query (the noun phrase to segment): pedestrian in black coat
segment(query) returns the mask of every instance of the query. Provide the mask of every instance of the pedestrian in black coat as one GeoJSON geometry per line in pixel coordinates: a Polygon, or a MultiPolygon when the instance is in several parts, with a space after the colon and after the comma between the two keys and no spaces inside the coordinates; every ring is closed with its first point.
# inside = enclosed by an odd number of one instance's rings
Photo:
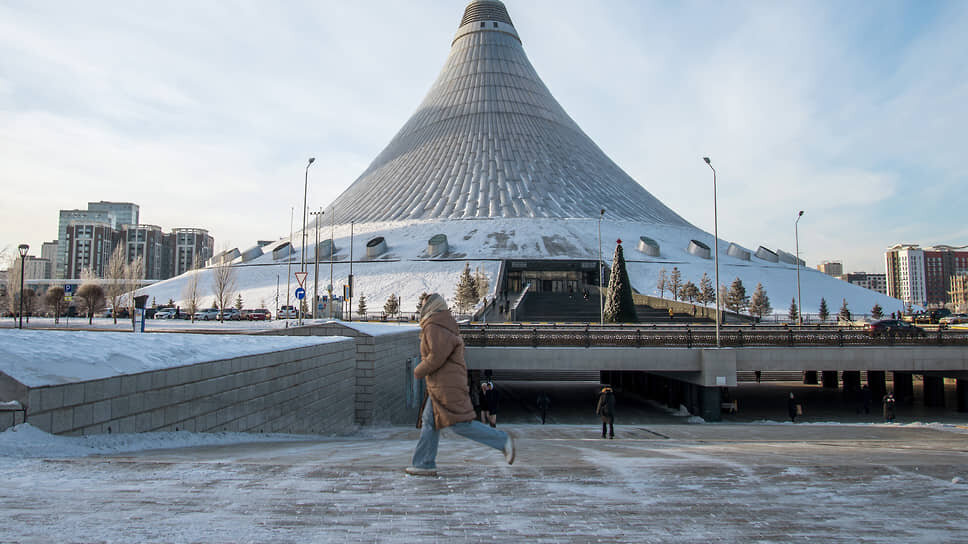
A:
{"type": "Polygon", "coordinates": [[[551,401],[546,392],[543,391],[539,393],[537,400],[537,406],[541,413],[541,418],[542,424],[545,424],[547,411],[550,407],[551,401]]]}
{"type": "Polygon", "coordinates": [[[798,404],[795,398],[793,393],[791,392],[788,399],[788,412],[791,422],[795,423],[798,412],[798,404]]]}
{"type": "Polygon", "coordinates": [[[484,405],[486,406],[488,418],[488,422],[491,427],[496,427],[496,420],[498,411],[499,399],[499,394],[492,382],[488,382],[484,391],[484,405]]]}
{"type": "Polygon", "coordinates": [[[613,389],[608,385],[604,385],[600,392],[596,409],[596,413],[601,417],[602,423],[602,439],[606,438],[606,430],[609,438],[614,438],[614,429],[615,399],[613,389]]]}

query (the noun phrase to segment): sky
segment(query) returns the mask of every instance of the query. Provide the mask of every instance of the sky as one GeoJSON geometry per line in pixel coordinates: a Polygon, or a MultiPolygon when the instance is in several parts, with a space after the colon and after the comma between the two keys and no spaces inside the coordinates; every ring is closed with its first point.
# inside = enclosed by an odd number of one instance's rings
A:
{"type": "MultiPolygon", "coordinates": [[[[713,231],[712,176],[702,157],[709,156],[717,170],[719,237],[746,245],[794,250],[798,231],[801,255],[811,267],[825,260],[842,260],[848,271],[884,272],[883,251],[896,243],[968,245],[966,178],[958,158],[968,120],[968,2],[687,2],[511,0],[505,3],[533,66],[565,110],[614,161],[655,196],[696,226],[713,231]],[[806,211],[794,230],[798,210],[806,211]]],[[[326,206],[354,181],[416,109],[443,65],[466,1],[264,2],[0,2],[0,251],[27,242],[37,256],[41,243],[57,237],[57,212],[100,200],[133,202],[141,205],[141,222],[160,226],[208,228],[218,248],[249,247],[257,241],[288,235],[291,209],[301,211],[306,158],[317,158],[309,172],[308,207],[326,206]]]]}

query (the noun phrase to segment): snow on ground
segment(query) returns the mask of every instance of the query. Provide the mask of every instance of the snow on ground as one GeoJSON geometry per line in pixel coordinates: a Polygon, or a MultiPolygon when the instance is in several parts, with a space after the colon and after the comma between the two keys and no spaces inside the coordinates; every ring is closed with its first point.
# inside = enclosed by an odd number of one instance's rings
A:
{"type": "Polygon", "coordinates": [[[139,334],[112,332],[68,331],[43,331],[8,329],[0,331],[0,371],[29,387],[37,387],[89,380],[256,354],[285,350],[338,341],[340,337],[217,335],[177,334],[139,334]]]}
{"type": "Polygon", "coordinates": [[[666,425],[622,429],[616,440],[595,439],[596,425],[502,425],[517,435],[518,460],[510,467],[499,454],[445,432],[440,444],[439,477],[411,477],[403,474],[418,435],[415,429],[386,429],[337,439],[218,445],[52,460],[10,458],[1,463],[0,540],[16,542],[464,542],[807,543],[812,542],[859,543],[963,542],[968,540],[968,524],[962,510],[968,500],[963,437],[922,429],[877,428],[862,440],[818,426],[666,425]],[[756,431],[752,440],[744,430],[756,431]]]}
{"type": "Polygon", "coordinates": [[[223,432],[213,433],[171,432],[159,432],[128,434],[112,434],[81,436],[63,436],[53,435],[25,423],[0,432],[0,457],[17,459],[38,458],[56,459],[138,452],[159,449],[167,449],[266,442],[302,441],[320,438],[312,435],[266,434],[223,432]]]}
{"type": "MultiPolygon", "coordinates": [[[[354,305],[361,294],[366,295],[371,311],[380,309],[391,294],[401,296],[401,310],[413,312],[421,292],[438,292],[452,302],[459,275],[467,263],[473,270],[481,266],[491,280],[492,296],[502,259],[599,259],[598,220],[579,219],[498,219],[355,224],[353,242],[354,305]],[[441,258],[427,259],[427,240],[439,233],[447,234],[450,252],[441,258]],[[366,259],[366,243],[379,235],[387,239],[388,252],[373,259],[366,259]]],[[[605,220],[601,223],[603,256],[606,264],[612,261],[616,240],[622,239],[632,287],[643,294],[658,295],[656,285],[660,270],[680,269],[683,280],[698,284],[703,273],[715,279],[714,260],[698,258],[685,251],[693,238],[713,248],[713,236],[696,228],[605,220]],[[661,245],[660,257],[653,258],[635,250],[640,236],[652,238],[661,245]]],[[[726,255],[729,241],[720,239],[720,283],[727,287],[739,276],[751,296],[758,282],[764,285],[775,312],[784,315],[797,292],[796,265],[769,262],[753,257],[748,262],[726,255]]],[[[800,283],[804,312],[816,313],[822,296],[834,315],[845,298],[853,314],[867,314],[877,302],[886,314],[902,309],[900,301],[822,274],[812,268],[800,267],[800,283]]],[[[236,262],[239,287],[246,307],[275,308],[286,303],[288,264],[285,257],[273,261],[272,251],[288,241],[284,239],[264,247],[264,255],[244,263],[236,262]]],[[[334,292],[340,294],[350,271],[350,225],[336,225],[336,253],[332,273],[334,292]]],[[[172,300],[183,307],[188,274],[141,289],[160,305],[172,300]]],[[[203,307],[212,303],[212,268],[198,271],[203,307]]],[[[309,277],[306,283],[307,295],[312,296],[314,273],[312,242],[316,233],[310,228],[310,245],[305,252],[309,277]]],[[[321,296],[330,282],[330,263],[319,264],[319,287],[321,296]]],[[[301,253],[296,245],[291,271],[300,270],[301,253]]],[[[293,278],[288,287],[292,293],[297,286],[293,278]]],[[[301,241],[300,233],[293,236],[297,244],[301,241]]],[[[755,254],[757,245],[745,248],[755,254]]],[[[329,228],[323,228],[323,236],[328,238],[329,228]]]]}

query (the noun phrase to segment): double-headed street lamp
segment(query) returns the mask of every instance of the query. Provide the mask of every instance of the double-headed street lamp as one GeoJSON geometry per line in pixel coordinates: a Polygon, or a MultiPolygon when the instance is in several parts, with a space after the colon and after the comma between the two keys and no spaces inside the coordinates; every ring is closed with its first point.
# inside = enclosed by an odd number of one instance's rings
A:
{"type": "Polygon", "coordinates": [[[600,325],[604,327],[604,308],[603,304],[604,288],[603,258],[602,251],[602,245],[601,226],[603,217],[606,210],[603,207],[600,211],[600,216],[598,224],[599,252],[599,281],[600,303],[600,325]]]}
{"type": "MultiPolygon", "coordinates": [[[[305,254],[306,245],[307,212],[308,175],[309,167],[314,163],[315,159],[314,157],[310,157],[305,170],[304,187],[303,220],[301,255],[301,272],[305,273],[306,269],[305,254]]],[[[301,302],[299,305],[299,322],[302,323],[303,315],[303,306],[301,302]]]]}
{"type": "Polygon", "coordinates": [[[315,216],[315,236],[316,234],[314,252],[314,289],[313,293],[314,305],[312,311],[313,319],[317,319],[317,310],[319,302],[318,295],[318,284],[319,262],[318,256],[319,244],[319,220],[325,214],[321,206],[318,212],[310,212],[310,215],[315,216]]]}
{"type": "Polygon", "coordinates": [[[20,301],[19,302],[19,328],[23,329],[23,314],[24,292],[24,273],[25,259],[29,249],[29,244],[20,244],[18,247],[19,253],[21,260],[21,270],[19,292],[20,301]]]}
{"type": "Polygon", "coordinates": [[[720,296],[720,287],[718,257],[718,220],[717,199],[716,176],[716,170],[711,164],[711,160],[707,157],[702,158],[713,171],[714,221],[714,244],[715,266],[716,298],[716,342],[717,348],[721,347],[720,336],[720,323],[721,319],[720,312],[721,305],[720,296]]]}
{"type": "Polygon", "coordinates": [[[804,212],[802,209],[798,214],[795,224],[796,263],[797,267],[797,294],[798,316],[798,325],[802,327],[803,321],[803,310],[801,297],[800,280],[800,258],[798,240],[798,223],[804,212]]]}

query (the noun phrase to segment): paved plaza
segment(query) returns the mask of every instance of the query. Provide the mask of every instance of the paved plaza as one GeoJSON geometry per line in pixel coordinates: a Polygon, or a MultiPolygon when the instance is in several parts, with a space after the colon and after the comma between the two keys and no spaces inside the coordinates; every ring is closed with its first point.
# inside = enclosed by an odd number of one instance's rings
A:
{"type": "Polygon", "coordinates": [[[441,443],[438,478],[404,475],[418,431],[400,427],[364,430],[350,436],[297,441],[199,447],[60,459],[0,459],[0,542],[696,542],[965,542],[968,534],[964,508],[968,501],[968,427],[955,425],[739,424],[689,424],[620,425],[615,440],[601,440],[595,425],[502,425],[517,436],[518,458],[513,466],[505,465],[502,456],[446,432],[441,443]]]}

